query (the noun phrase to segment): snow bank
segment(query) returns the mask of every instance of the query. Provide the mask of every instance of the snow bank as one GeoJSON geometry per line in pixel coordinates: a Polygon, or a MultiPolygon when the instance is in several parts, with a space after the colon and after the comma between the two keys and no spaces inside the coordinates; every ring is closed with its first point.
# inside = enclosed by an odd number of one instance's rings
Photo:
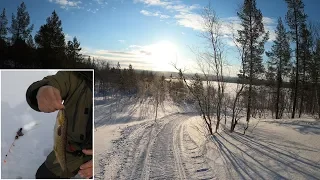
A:
{"type": "Polygon", "coordinates": [[[211,168],[215,170],[216,175],[218,175],[218,179],[319,179],[320,175],[320,122],[314,119],[283,119],[279,120],[269,119],[253,119],[250,124],[251,128],[243,135],[243,129],[240,125],[237,131],[233,133],[226,131],[220,133],[213,136],[206,146],[206,157],[211,168]]]}

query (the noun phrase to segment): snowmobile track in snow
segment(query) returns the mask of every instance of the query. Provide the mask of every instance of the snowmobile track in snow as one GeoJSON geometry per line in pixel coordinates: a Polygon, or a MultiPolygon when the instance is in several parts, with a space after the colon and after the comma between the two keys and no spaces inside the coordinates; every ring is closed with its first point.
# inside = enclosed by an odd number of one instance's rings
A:
{"type": "Polygon", "coordinates": [[[100,179],[188,179],[185,166],[184,157],[181,151],[183,148],[179,147],[182,145],[181,140],[183,140],[183,128],[181,125],[184,121],[190,117],[182,114],[173,114],[160,119],[155,123],[151,121],[124,128],[121,133],[121,138],[115,141],[112,151],[104,155],[102,154],[100,161],[101,172],[96,172],[95,178],[100,179]]]}
{"type": "Polygon", "coordinates": [[[103,170],[100,172],[96,172],[95,178],[100,179],[144,179],[142,180],[151,179],[189,179],[202,180],[217,179],[214,170],[209,167],[204,156],[205,151],[205,147],[199,147],[196,143],[190,136],[187,130],[188,122],[188,118],[194,117],[187,114],[174,114],[163,117],[156,122],[152,121],[149,121],[124,128],[121,133],[121,137],[117,140],[115,140],[112,151],[101,157],[100,165],[103,170]]]}
{"type": "Polygon", "coordinates": [[[180,124],[179,133],[180,137],[182,140],[178,141],[182,144],[180,145],[182,153],[184,157],[186,172],[188,179],[202,180],[217,179],[214,170],[211,169],[208,164],[205,157],[204,158],[205,151],[205,147],[199,147],[196,142],[192,139],[187,131],[186,132],[185,126],[187,126],[187,124],[183,123],[184,124],[180,124]]]}

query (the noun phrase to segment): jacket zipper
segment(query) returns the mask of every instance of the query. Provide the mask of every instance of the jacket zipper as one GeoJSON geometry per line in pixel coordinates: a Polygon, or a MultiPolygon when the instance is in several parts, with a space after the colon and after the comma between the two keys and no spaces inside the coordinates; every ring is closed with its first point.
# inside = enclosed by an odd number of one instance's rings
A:
{"type": "Polygon", "coordinates": [[[78,109],[79,102],[81,98],[81,97],[85,91],[85,86],[81,91],[80,96],[77,101],[76,106],[75,112],[74,113],[74,117],[73,115],[74,118],[72,130],[74,133],[75,128],[76,120],[77,122],[77,118],[78,112],[77,114],[79,107],[78,109]]]}

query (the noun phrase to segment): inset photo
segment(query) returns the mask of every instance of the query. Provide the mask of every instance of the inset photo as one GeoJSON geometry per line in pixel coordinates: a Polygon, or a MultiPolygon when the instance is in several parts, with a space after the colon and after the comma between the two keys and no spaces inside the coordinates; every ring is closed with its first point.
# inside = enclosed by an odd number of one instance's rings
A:
{"type": "Polygon", "coordinates": [[[62,178],[66,179],[73,178],[79,179],[92,178],[93,174],[93,92],[94,70],[1,70],[1,77],[1,178],[6,179],[58,179],[62,178]]]}

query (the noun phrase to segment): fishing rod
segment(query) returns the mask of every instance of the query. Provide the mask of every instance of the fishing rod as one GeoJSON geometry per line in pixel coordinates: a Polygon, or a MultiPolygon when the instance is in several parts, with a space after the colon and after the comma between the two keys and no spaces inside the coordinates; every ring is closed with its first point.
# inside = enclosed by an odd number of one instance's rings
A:
{"type": "Polygon", "coordinates": [[[10,147],[8,151],[5,156],[4,163],[6,163],[6,159],[9,153],[11,153],[11,149],[14,145],[14,143],[19,137],[24,135],[22,132],[23,128],[20,128],[16,133],[16,134],[15,138],[10,147]]]}
{"type": "MultiPolygon", "coordinates": [[[[5,156],[4,161],[4,163],[8,162],[6,160],[7,158],[9,153],[11,153],[11,148],[16,145],[14,145],[14,144],[16,140],[20,139],[18,138],[24,135],[23,131],[22,133],[23,128],[19,128],[19,129],[16,133],[16,134],[15,138],[10,147],[8,151],[5,156]]],[[[35,128],[31,129],[25,132],[25,133],[29,132],[35,128]]],[[[37,123],[36,123],[35,126],[39,124],[37,123]]]]}

